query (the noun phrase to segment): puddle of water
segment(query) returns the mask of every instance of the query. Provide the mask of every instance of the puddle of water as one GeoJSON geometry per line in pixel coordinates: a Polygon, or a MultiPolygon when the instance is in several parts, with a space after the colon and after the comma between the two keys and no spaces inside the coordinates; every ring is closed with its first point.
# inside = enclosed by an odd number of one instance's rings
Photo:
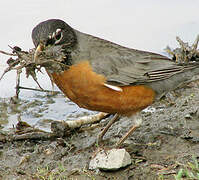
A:
{"type": "MultiPolygon", "coordinates": [[[[75,104],[71,102],[66,98],[62,95],[57,95],[53,97],[50,95],[45,94],[47,93],[34,93],[36,94],[31,97],[20,97],[20,99],[19,104],[9,105],[9,99],[4,100],[0,98],[0,101],[5,101],[7,105],[6,104],[7,108],[3,110],[5,112],[7,116],[6,117],[0,116],[0,121],[3,126],[3,130],[7,130],[11,128],[15,127],[19,119],[26,122],[35,127],[38,128],[42,129],[46,131],[50,131],[50,123],[54,120],[73,120],[78,117],[88,114],[86,115],[91,114],[88,110],[81,108],[80,108],[75,104]]],[[[2,107],[5,105],[1,105],[0,108],[3,109],[2,107]]]]}
{"type": "MultiPolygon", "coordinates": [[[[64,20],[78,30],[101,37],[128,47],[162,53],[164,48],[168,45],[175,48],[177,45],[175,38],[177,34],[184,40],[192,43],[198,33],[199,25],[198,11],[199,1],[189,0],[191,1],[181,0],[179,6],[179,0],[170,0],[162,2],[156,0],[146,1],[148,0],[138,1],[123,1],[103,0],[96,2],[90,0],[78,1],[73,1],[61,0],[56,5],[56,10],[54,4],[47,1],[29,0],[28,5],[25,0],[17,1],[6,0],[2,2],[0,14],[0,21],[2,25],[1,32],[1,39],[0,50],[10,51],[7,45],[17,45],[26,50],[33,47],[31,39],[31,31],[36,24],[43,20],[51,18],[59,18],[64,20]]],[[[21,119],[31,124],[46,129],[50,128],[42,122],[49,120],[55,120],[74,119],[89,112],[89,111],[79,108],[72,103],[66,101],[65,97],[59,96],[52,98],[53,103],[48,103],[49,99],[47,98],[45,93],[36,93],[32,91],[28,91],[22,90],[20,94],[21,99],[30,103],[34,101],[40,101],[41,105],[27,108],[24,112],[12,114],[8,112],[8,119],[4,118],[5,129],[10,128],[17,123],[17,118],[20,113],[21,119]]],[[[15,79],[16,75],[14,71],[7,74],[0,83],[0,98],[8,98],[15,95],[15,79]]],[[[51,83],[46,75],[39,74],[38,80],[43,88],[51,90],[51,83]]],[[[35,83],[31,78],[27,79],[23,73],[21,80],[21,86],[37,88],[35,83]]],[[[7,57],[0,54],[0,75],[6,67],[7,57]]],[[[146,111],[154,112],[156,110],[148,108],[146,111]]],[[[25,106],[26,104],[20,106],[25,106]]],[[[1,117],[2,112],[0,112],[1,117]]]]}

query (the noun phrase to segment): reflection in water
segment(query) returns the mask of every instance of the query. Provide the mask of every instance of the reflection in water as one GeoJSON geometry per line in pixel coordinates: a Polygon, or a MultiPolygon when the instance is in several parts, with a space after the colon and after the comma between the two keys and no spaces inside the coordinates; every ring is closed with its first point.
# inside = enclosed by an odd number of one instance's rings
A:
{"type": "MultiPolygon", "coordinates": [[[[73,27],[81,31],[104,38],[122,45],[134,48],[162,53],[164,48],[168,45],[175,48],[177,44],[175,39],[176,35],[180,36],[184,41],[192,42],[198,33],[199,27],[198,9],[199,5],[199,1],[191,0],[173,0],[161,1],[153,0],[149,1],[145,0],[141,1],[121,1],[105,0],[97,1],[87,0],[81,1],[61,0],[55,5],[46,0],[42,1],[36,0],[29,0],[28,5],[25,0],[17,1],[6,0],[2,2],[0,9],[1,37],[0,50],[9,51],[8,44],[13,46],[17,45],[26,50],[33,47],[31,39],[31,31],[35,25],[44,20],[51,18],[59,18],[64,20],[73,27]]],[[[39,113],[44,119],[65,119],[70,115],[79,114],[83,110],[79,110],[76,105],[65,104],[65,98],[61,97],[53,98],[55,102],[47,105],[48,109],[39,113]]],[[[30,111],[39,111],[46,103],[46,94],[42,93],[41,97],[35,97],[38,93],[23,90],[20,94],[21,99],[31,102],[36,99],[42,102],[42,105],[33,108],[29,108],[22,112],[21,118],[34,125],[42,117],[34,117],[30,111]]],[[[15,72],[9,72],[0,83],[0,98],[10,97],[15,94],[15,72]]],[[[51,85],[48,76],[40,74],[38,80],[44,89],[51,89],[51,85]]],[[[21,86],[30,87],[37,87],[35,83],[31,78],[26,79],[24,73],[21,82],[21,86]]],[[[12,127],[16,122],[17,114],[9,114],[7,127],[12,127]]],[[[6,63],[7,57],[0,54],[0,75],[6,67],[6,63]]]]}
{"type": "Polygon", "coordinates": [[[79,108],[75,104],[71,102],[62,95],[56,95],[54,96],[50,94],[42,93],[34,93],[35,94],[31,97],[26,98],[22,97],[21,97],[19,101],[13,103],[8,99],[0,99],[0,108],[1,112],[0,117],[0,124],[3,125],[5,130],[6,130],[13,127],[17,124],[18,120],[24,121],[28,123],[44,130],[49,131],[50,129],[50,123],[54,120],[73,120],[79,117],[90,114],[94,113],[93,111],[92,113],[85,109],[79,108]]]}

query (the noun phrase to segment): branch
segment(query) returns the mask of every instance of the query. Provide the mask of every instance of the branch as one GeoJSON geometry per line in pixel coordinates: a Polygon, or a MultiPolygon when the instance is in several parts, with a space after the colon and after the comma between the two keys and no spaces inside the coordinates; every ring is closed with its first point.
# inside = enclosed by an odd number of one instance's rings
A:
{"type": "Polygon", "coordinates": [[[191,61],[198,61],[199,59],[199,50],[197,50],[198,45],[199,41],[199,34],[196,38],[196,39],[192,45],[190,47],[189,44],[187,42],[183,42],[179,37],[176,37],[177,42],[179,43],[180,47],[173,50],[168,46],[165,48],[167,49],[165,49],[168,54],[171,55],[173,60],[175,60],[176,63],[187,63],[191,61]]]}
{"type": "Polygon", "coordinates": [[[100,121],[110,115],[111,114],[103,113],[98,113],[98,114],[80,118],[76,120],[72,121],[53,121],[51,124],[51,131],[53,132],[46,132],[37,128],[32,127],[32,126],[25,122],[21,121],[20,120],[16,126],[16,130],[15,134],[1,134],[1,130],[0,133],[0,142],[14,141],[23,140],[37,140],[52,139],[60,137],[69,136],[72,132],[74,129],[79,128],[85,125],[90,124],[96,123],[100,121]]]}
{"type": "Polygon", "coordinates": [[[18,88],[20,89],[29,90],[42,92],[53,93],[57,93],[57,94],[62,92],[58,91],[54,91],[41,89],[32,88],[19,86],[18,88]]]}
{"type": "Polygon", "coordinates": [[[5,51],[0,50],[0,53],[3,54],[11,56],[17,56],[17,54],[5,52],[5,51]]]}

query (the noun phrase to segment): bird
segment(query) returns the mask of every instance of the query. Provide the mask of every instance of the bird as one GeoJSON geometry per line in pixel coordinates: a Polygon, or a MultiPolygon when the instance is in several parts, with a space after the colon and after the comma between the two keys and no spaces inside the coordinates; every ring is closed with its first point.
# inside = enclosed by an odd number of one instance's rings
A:
{"type": "Polygon", "coordinates": [[[173,60],[165,56],[156,53],[144,51],[126,47],[120,45],[98,37],[81,32],[73,28],[61,19],[49,19],[36,25],[32,31],[32,39],[35,47],[34,62],[38,61],[39,54],[46,50],[50,51],[53,59],[53,54],[59,55],[62,51],[64,55],[56,66],[45,66],[46,70],[51,79],[66,96],[80,107],[85,108],[89,110],[109,113],[114,115],[107,125],[97,137],[97,142],[101,141],[104,135],[115,121],[124,116],[132,119],[133,125],[122,138],[117,142],[117,148],[124,142],[141,123],[140,119],[138,115],[142,110],[151,105],[158,100],[168,92],[177,88],[191,79],[194,75],[199,74],[199,66],[198,62],[186,63],[177,63],[173,60]]]}

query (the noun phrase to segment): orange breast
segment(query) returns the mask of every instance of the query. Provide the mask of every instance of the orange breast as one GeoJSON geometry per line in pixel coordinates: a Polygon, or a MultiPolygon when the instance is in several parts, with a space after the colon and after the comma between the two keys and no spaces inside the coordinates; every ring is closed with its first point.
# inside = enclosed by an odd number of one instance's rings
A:
{"type": "Polygon", "coordinates": [[[113,90],[103,85],[106,81],[105,77],[96,73],[92,71],[92,67],[90,65],[88,61],[83,61],[78,64],[72,66],[67,70],[63,72],[59,73],[52,73],[51,75],[55,83],[66,96],[81,107],[92,110],[111,113],[127,114],[131,115],[131,114],[141,110],[153,103],[155,95],[154,91],[150,88],[143,85],[131,86],[127,86],[121,87],[123,91],[122,92],[113,90]]]}

